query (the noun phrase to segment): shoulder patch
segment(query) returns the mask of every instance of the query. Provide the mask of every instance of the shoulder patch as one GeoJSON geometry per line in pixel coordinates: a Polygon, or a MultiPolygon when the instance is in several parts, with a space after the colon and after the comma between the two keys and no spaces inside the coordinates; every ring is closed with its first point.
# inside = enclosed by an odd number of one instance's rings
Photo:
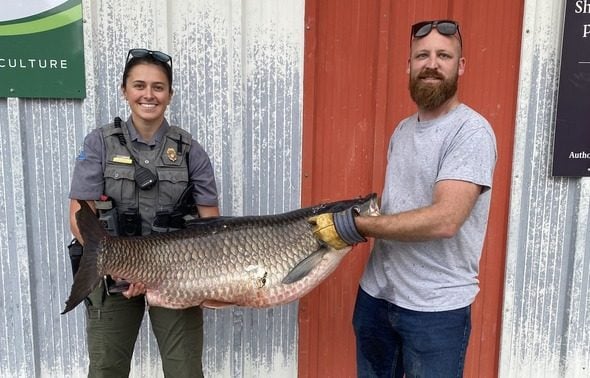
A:
{"type": "Polygon", "coordinates": [[[81,149],[76,159],[81,161],[86,160],[86,155],[84,150],[82,149],[81,149]]]}

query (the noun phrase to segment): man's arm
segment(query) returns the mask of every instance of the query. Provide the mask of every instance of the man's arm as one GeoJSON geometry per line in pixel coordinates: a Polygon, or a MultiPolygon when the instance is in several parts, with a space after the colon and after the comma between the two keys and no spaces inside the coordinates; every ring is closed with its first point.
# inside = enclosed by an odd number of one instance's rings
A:
{"type": "Polygon", "coordinates": [[[470,182],[455,180],[444,180],[435,184],[432,205],[425,207],[396,214],[373,217],[358,217],[354,219],[358,230],[361,235],[383,239],[391,239],[401,241],[423,241],[454,237],[459,230],[471,212],[482,190],[481,186],[470,182]]]}
{"type": "Polygon", "coordinates": [[[435,184],[432,205],[396,214],[389,214],[373,217],[367,217],[355,216],[354,211],[343,211],[335,214],[327,213],[308,219],[313,227],[314,235],[320,240],[336,249],[341,249],[348,245],[366,241],[365,237],[403,241],[425,241],[453,237],[459,230],[471,212],[482,190],[480,185],[458,180],[444,180],[435,184]]]}

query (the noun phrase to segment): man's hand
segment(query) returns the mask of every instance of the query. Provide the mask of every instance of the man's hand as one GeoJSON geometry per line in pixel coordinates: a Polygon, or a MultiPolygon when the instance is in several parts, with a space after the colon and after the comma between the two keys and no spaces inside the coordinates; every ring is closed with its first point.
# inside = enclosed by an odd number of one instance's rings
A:
{"type": "Polygon", "coordinates": [[[358,232],[353,218],[358,215],[358,210],[353,207],[337,213],[325,213],[309,218],[308,221],[313,227],[314,236],[321,241],[336,249],[341,249],[354,244],[368,241],[358,232]]]}
{"type": "Polygon", "coordinates": [[[316,238],[330,246],[335,249],[340,249],[344,248],[349,245],[342,240],[337,231],[334,224],[333,217],[333,213],[325,213],[309,218],[308,221],[313,227],[313,233],[316,238]]]}

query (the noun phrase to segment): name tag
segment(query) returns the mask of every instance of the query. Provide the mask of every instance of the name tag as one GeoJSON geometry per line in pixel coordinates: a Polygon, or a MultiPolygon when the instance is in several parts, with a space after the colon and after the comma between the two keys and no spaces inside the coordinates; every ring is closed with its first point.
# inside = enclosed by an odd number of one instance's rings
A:
{"type": "Polygon", "coordinates": [[[133,162],[133,161],[130,156],[127,156],[117,155],[113,157],[112,161],[117,163],[128,164],[132,164],[133,162]]]}

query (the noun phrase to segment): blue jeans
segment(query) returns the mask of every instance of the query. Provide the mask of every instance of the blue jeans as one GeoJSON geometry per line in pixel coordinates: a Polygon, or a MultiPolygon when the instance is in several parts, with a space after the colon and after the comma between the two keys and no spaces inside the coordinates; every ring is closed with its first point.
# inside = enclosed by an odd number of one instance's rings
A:
{"type": "Polygon", "coordinates": [[[359,287],[353,319],[353,324],[356,338],[357,358],[357,377],[390,377],[425,378],[447,378],[462,377],[466,350],[471,329],[470,306],[455,310],[438,312],[420,312],[404,309],[387,301],[370,296],[359,287]]]}

